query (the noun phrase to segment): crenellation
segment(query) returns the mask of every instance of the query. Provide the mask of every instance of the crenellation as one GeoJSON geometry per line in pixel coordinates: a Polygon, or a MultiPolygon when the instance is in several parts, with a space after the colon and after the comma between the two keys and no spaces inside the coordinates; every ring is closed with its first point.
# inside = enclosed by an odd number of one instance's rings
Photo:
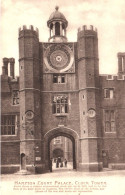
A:
{"type": "Polygon", "coordinates": [[[104,78],[102,79],[110,81],[114,80],[118,81],[121,80],[125,80],[125,75],[120,74],[118,75],[111,75],[103,74],[98,75],[101,77],[99,78],[104,78]]]}
{"type": "Polygon", "coordinates": [[[87,26],[85,25],[83,25],[82,28],[82,30],[87,30],[87,26]]]}
{"type": "Polygon", "coordinates": [[[90,25],[86,26],[88,25],[84,25],[78,28],[78,32],[85,31],[92,31],[97,32],[97,28],[92,25],[90,25]]]}
{"type": "Polygon", "coordinates": [[[117,75],[117,80],[125,80],[125,75],[117,75]]]}
{"type": "Polygon", "coordinates": [[[33,25],[30,25],[29,28],[30,30],[34,30],[34,29],[33,25]]]}
{"type": "Polygon", "coordinates": [[[105,80],[114,80],[114,75],[107,75],[107,79],[105,80]]]}
{"type": "Polygon", "coordinates": [[[20,34],[20,32],[25,31],[35,32],[38,37],[39,35],[39,31],[37,27],[34,28],[33,24],[32,26],[31,24],[28,28],[26,25],[24,25],[18,29],[18,33],[20,34]]]}
{"type": "Polygon", "coordinates": [[[25,25],[23,25],[23,30],[27,30],[27,26],[25,25]]]}

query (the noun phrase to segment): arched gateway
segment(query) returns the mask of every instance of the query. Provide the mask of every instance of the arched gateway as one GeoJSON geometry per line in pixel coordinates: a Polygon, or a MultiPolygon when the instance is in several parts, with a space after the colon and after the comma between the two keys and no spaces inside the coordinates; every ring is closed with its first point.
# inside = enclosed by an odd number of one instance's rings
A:
{"type": "Polygon", "coordinates": [[[75,159],[78,159],[78,140],[79,136],[78,136],[77,132],[74,131],[74,130],[67,128],[63,127],[59,128],[61,127],[53,129],[52,129],[47,132],[44,136],[44,153],[45,165],[46,169],[49,169],[50,152],[50,143],[52,139],[57,137],[59,136],[63,136],[69,138],[72,142],[72,147],[73,163],[73,169],[76,169],[77,167],[77,160],[75,159]]]}
{"type": "Polygon", "coordinates": [[[102,149],[103,142],[101,129],[100,92],[98,60],[98,39],[97,32],[92,25],[90,29],[84,26],[78,30],[77,42],[68,42],[66,33],[68,24],[68,22],[57,6],[56,10],[51,14],[47,23],[50,32],[50,36],[47,42],[39,42],[39,33],[31,26],[29,30],[23,25],[23,29],[19,29],[19,40],[20,84],[20,100],[21,104],[20,109],[20,154],[25,152],[26,158],[26,170],[33,172],[40,172],[48,170],[50,157],[50,143],[52,139],[59,136],[63,136],[70,139],[72,143],[73,168],[82,171],[98,171],[101,169],[102,153],[102,149]]]}

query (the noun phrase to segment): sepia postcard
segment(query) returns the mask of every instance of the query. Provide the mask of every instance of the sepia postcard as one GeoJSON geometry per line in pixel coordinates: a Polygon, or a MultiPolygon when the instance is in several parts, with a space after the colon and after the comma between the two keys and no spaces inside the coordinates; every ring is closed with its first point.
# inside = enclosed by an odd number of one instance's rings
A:
{"type": "Polygon", "coordinates": [[[125,35],[125,0],[119,0],[52,0],[1,0],[0,6],[1,10],[0,28],[1,32],[0,42],[1,48],[1,53],[0,57],[1,63],[1,134],[0,138],[1,144],[1,182],[0,191],[2,195],[7,194],[17,195],[18,194],[33,195],[37,194],[58,195],[125,195],[125,35]]]}

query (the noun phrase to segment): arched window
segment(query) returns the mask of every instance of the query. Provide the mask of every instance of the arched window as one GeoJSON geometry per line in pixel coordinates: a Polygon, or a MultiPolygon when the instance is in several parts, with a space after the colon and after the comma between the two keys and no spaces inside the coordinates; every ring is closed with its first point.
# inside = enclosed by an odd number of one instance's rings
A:
{"type": "Polygon", "coordinates": [[[55,35],[60,35],[60,24],[57,22],[56,21],[55,28],[55,35]]]}

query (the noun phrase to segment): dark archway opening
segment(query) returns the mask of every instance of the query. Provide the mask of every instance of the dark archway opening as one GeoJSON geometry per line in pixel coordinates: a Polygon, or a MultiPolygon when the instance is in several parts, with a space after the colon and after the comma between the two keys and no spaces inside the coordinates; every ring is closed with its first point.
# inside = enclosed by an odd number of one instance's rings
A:
{"type": "Polygon", "coordinates": [[[25,170],[26,168],[26,157],[24,153],[22,153],[21,156],[21,170],[25,170]]]}
{"type": "Polygon", "coordinates": [[[53,150],[52,153],[52,157],[55,159],[59,157],[64,158],[64,153],[62,149],[57,148],[53,150]]]}
{"type": "MultiPolygon", "coordinates": [[[[72,169],[76,169],[76,163],[75,148],[75,140],[72,136],[65,133],[58,133],[60,134],[52,135],[48,140],[48,161],[49,163],[51,158],[52,158],[54,163],[55,162],[58,160],[58,156],[60,158],[61,156],[61,163],[62,161],[64,166],[65,164],[65,159],[72,164],[72,169]],[[54,144],[54,142],[56,138],[59,142],[58,138],[60,137],[69,140],[70,143],[71,141],[70,147],[70,151],[66,151],[68,152],[69,152],[70,155],[68,156],[66,156],[65,152],[67,152],[62,148],[61,147],[55,148],[55,150],[52,150],[52,141],[54,144]]],[[[63,143],[62,144],[63,146],[63,143]]],[[[48,165],[49,167],[49,164],[48,165]]]]}

